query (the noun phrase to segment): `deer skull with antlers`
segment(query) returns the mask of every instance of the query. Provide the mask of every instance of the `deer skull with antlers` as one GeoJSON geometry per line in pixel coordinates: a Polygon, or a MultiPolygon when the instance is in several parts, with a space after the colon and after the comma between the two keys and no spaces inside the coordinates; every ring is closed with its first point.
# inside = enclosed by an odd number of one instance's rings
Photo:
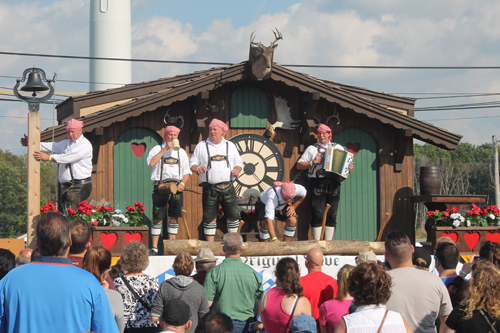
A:
{"type": "Polygon", "coordinates": [[[282,35],[277,28],[275,32],[273,29],[273,32],[275,39],[270,46],[265,46],[260,42],[254,42],[255,37],[253,31],[250,38],[250,55],[249,59],[250,65],[250,73],[252,77],[258,80],[265,80],[271,76],[272,64],[274,51],[278,45],[276,42],[283,39],[282,35]]]}

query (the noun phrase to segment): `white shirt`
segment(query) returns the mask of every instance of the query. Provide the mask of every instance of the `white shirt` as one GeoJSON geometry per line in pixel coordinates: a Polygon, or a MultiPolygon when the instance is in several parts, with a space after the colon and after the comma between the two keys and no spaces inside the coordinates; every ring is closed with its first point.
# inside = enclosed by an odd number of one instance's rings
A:
{"type": "MultiPolygon", "coordinates": [[[[343,316],[346,326],[346,332],[372,333],[376,333],[381,324],[387,308],[383,305],[367,305],[358,307],[354,313],[343,316]]],[[[402,316],[398,312],[389,311],[384,321],[381,332],[386,333],[407,332],[402,316]]]]}
{"type": "MultiPolygon", "coordinates": [[[[319,150],[321,150],[320,152],[323,153],[325,152],[326,146],[318,142],[317,144],[309,146],[299,159],[297,162],[309,162],[313,161],[314,162],[319,150]],[[318,149],[316,145],[320,146],[320,148],[318,149]]],[[[313,168],[312,172],[308,175],[311,179],[316,177],[316,167],[311,167],[313,168]]],[[[339,150],[344,151],[344,147],[337,143],[334,147],[335,150],[339,150]]],[[[324,176],[320,174],[318,178],[323,178],[324,176]]]]}
{"type": "MultiPolygon", "coordinates": [[[[161,178],[160,176],[162,160],[159,161],[156,165],[152,167],[151,180],[156,181],[168,179],[175,179],[181,181],[186,174],[191,175],[192,173],[189,167],[189,159],[187,154],[184,149],[180,148],[179,150],[168,150],[163,156],[166,160],[167,163],[163,163],[163,174],[161,178]],[[170,163],[168,163],[168,158],[172,158],[170,163]],[[180,176],[179,173],[179,160],[180,162],[180,176]]],[[[147,158],[147,162],[148,166],[153,157],[157,155],[166,144],[166,143],[154,146],[150,151],[147,158]]]]}
{"type": "Polygon", "coordinates": [[[215,184],[223,182],[228,182],[234,180],[234,178],[231,173],[233,169],[237,166],[243,167],[243,163],[235,145],[233,143],[222,138],[222,142],[219,144],[214,144],[208,139],[197,144],[197,145],[190,160],[190,168],[194,165],[203,166],[208,166],[208,158],[206,144],[208,141],[208,147],[211,158],[218,156],[226,156],[229,162],[229,169],[226,160],[217,161],[213,160],[211,162],[211,168],[209,168],[207,173],[203,174],[199,173],[200,182],[207,182],[211,184],[215,184]]]}
{"type": "Polygon", "coordinates": [[[40,147],[41,151],[52,155],[54,161],[59,164],[58,173],[58,179],[61,184],[72,180],[69,164],[71,164],[72,175],[75,180],[85,179],[91,177],[92,169],[92,145],[82,134],[77,140],[73,142],[69,139],[66,139],[59,142],[41,142],[40,147]]]}
{"type": "MultiPolygon", "coordinates": [[[[281,192],[281,187],[276,187],[276,192],[275,192],[272,187],[261,194],[260,199],[265,205],[265,218],[269,219],[274,220],[275,216],[275,210],[281,210],[287,203],[282,199],[281,192]],[[279,194],[276,196],[276,193],[279,194]]],[[[295,184],[296,188],[296,192],[295,197],[304,197],[307,195],[307,191],[303,185],[295,184]]]]}

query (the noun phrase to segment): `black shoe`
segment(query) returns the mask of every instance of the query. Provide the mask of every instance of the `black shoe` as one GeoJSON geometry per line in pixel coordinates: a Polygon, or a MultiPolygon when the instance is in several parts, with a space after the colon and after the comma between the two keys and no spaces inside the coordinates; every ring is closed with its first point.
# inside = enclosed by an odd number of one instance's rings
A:
{"type": "Polygon", "coordinates": [[[159,255],[157,250],[155,251],[154,249],[150,249],[149,251],[149,255],[151,256],[155,256],[159,255]]]}

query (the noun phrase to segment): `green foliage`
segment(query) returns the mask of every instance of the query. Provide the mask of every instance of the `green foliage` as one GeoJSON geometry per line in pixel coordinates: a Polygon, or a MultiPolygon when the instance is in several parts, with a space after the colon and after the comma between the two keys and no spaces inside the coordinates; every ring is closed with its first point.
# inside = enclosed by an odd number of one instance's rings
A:
{"type": "MultiPolygon", "coordinates": [[[[26,233],[27,207],[27,155],[19,156],[7,151],[0,150],[0,238],[12,238],[26,233]]],[[[57,179],[57,169],[47,163],[42,163],[41,168],[41,202],[45,202],[56,199],[57,179]]]]}

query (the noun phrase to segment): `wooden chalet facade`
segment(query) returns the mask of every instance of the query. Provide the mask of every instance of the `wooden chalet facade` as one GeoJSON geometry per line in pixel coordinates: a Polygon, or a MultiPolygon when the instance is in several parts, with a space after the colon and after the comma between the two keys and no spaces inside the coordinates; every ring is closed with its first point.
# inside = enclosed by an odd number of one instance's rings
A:
{"type": "MultiPolygon", "coordinates": [[[[301,120],[295,129],[275,129],[276,134],[270,138],[283,157],[284,182],[290,180],[297,174],[296,162],[305,148],[316,141],[314,116],[325,120],[335,113],[340,120],[330,118],[328,125],[332,128],[334,141],[344,145],[359,144],[360,150],[354,161],[354,169],[350,177],[343,182],[337,230],[333,239],[350,240],[354,239],[374,241],[377,237],[381,222],[386,214],[391,215],[384,233],[394,229],[403,230],[414,240],[414,208],[409,198],[414,194],[414,179],[413,138],[450,150],[455,148],[462,137],[414,118],[414,98],[391,95],[320,79],[273,64],[271,77],[266,80],[252,80],[248,74],[249,62],[242,63],[101,91],[92,92],[86,95],[67,99],[57,107],[59,125],[55,129],[55,142],[67,137],[63,124],[73,117],[84,121],[84,135],[93,143],[94,153],[93,191],[90,198],[99,201],[103,198],[119,209],[138,201],[151,208],[152,183],[150,179],[151,168],[145,162],[150,149],[160,142],[165,127],[164,118],[167,112],[171,118],[182,116],[184,123],[179,139],[182,147],[191,155],[196,144],[207,137],[209,121],[214,117],[225,121],[229,128],[226,139],[245,133],[265,134],[267,127],[277,121],[275,97],[285,98],[292,120],[301,120]],[[207,105],[215,107],[210,112],[207,105]]],[[[194,174],[187,186],[192,192],[185,192],[184,201],[191,237],[203,239],[201,198],[198,175],[194,174]]],[[[310,239],[308,200],[299,207],[298,240],[310,239]]],[[[51,141],[52,129],[42,132],[42,141],[51,141]]],[[[187,239],[185,227],[180,224],[178,239],[187,239]]],[[[305,174],[297,182],[307,187],[308,181],[305,174]]],[[[243,221],[253,219],[243,215],[243,221]]]]}

